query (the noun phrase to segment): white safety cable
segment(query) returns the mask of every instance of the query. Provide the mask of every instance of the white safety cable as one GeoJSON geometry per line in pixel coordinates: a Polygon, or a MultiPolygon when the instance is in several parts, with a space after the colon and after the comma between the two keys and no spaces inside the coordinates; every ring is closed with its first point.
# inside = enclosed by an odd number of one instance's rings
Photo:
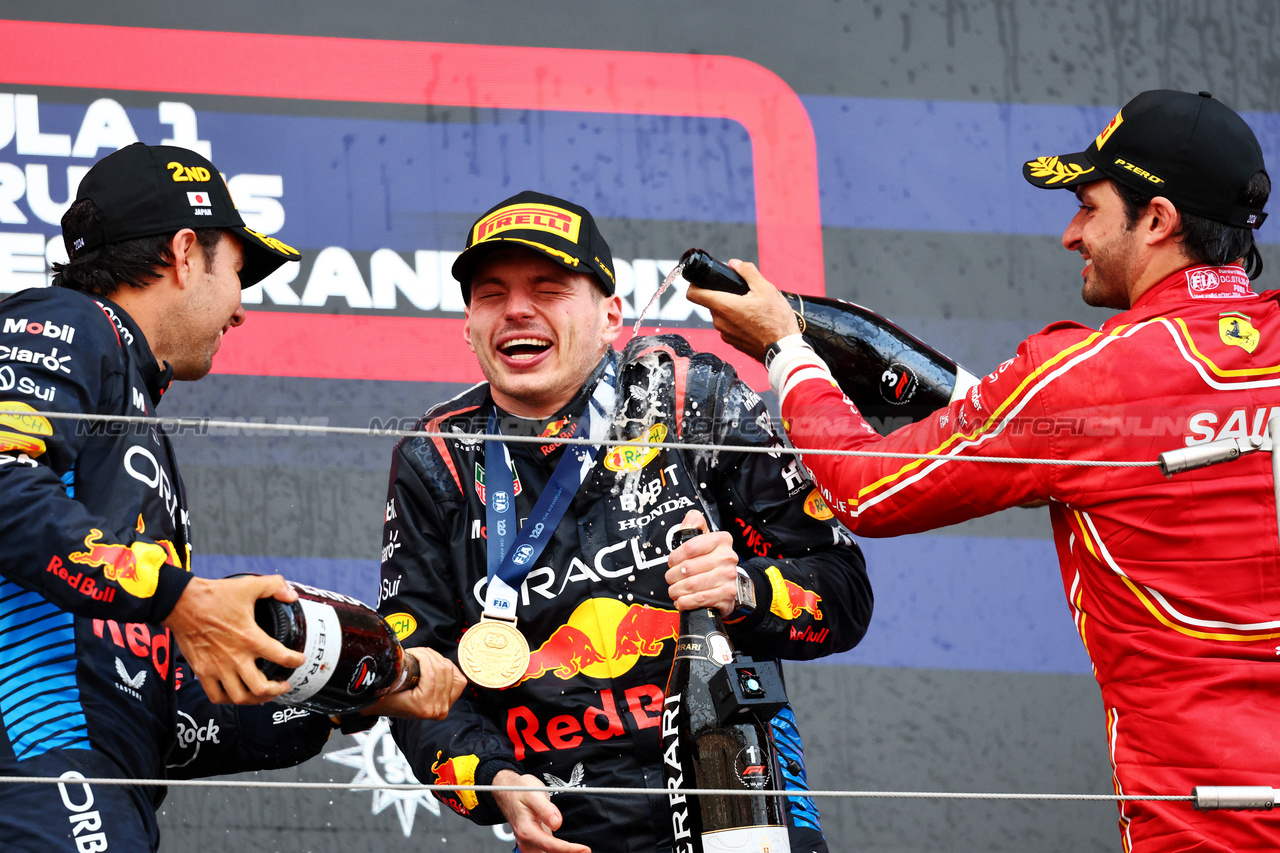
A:
{"type": "MultiPolygon", "coordinates": [[[[603,439],[502,435],[503,442],[580,445],[596,445],[751,453],[903,459],[1085,467],[1132,468],[1158,467],[1158,461],[1077,460],[1041,458],[985,456],[953,456],[934,453],[910,453],[825,449],[782,446],[771,447],[670,442],[653,442],[630,439],[603,439]]],[[[39,411],[35,413],[22,412],[20,416],[144,425],[158,425],[181,432],[188,429],[231,429],[245,431],[322,434],[408,438],[419,437],[469,441],[482,441],[492,437],[486,433],[438,432],[396,429],[324,426],[311,424],[273,424],[203,418],[170,418],[39,411]]]]}
{"type": "MultiPolygon", "coordinates": [[[[203,788],[310,789],[359,791],[378,790],[432,792],[455,791],[500,792],[529,790],[527,786],[442,785],[426,784],[277,781],[248,781],[205,779],[179,780],[150,779],[30,777],[0,776],[0,784],[36,783],[41,784],[73,783],[79,784],[157,786],[203,788]]],[[[997,800],[1082,801],[1111,802],[1174,801],[1192,801],[1191,795],[1043,794],[1025,793],[867,791],[797,791],[793,792],[768,792],[791,798],[825,798],[997,800]]],[[[571,789],[575,794],[669,796],[668,788],[639,788],[574,786],[570,788],[543,788],[551,794],[571,789]]],[[[685,795],[759,796],[759,790],[727,789],[679,789],[685,795]]]]}

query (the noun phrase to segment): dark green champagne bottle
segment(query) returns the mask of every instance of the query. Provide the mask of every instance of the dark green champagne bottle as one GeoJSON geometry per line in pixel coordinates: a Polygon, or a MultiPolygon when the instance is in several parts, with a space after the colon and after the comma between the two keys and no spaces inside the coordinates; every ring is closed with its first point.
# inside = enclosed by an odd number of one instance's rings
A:
{"type": "MultiPolygon", "coordinates": [[[[782,785],[769,723],[748,714],[722,725],[715,707],[711,682],[716,673],[734,661],[735,654],[718,613],[711,609],[696,609],[680,613],[680,634],[664,701],[661,730],[664,778],[672,814],[675,853],[790,853],[783,798],[776,791],[782,785]],[[681,792],[685,788],[751,790],[753,795],[702,795],[690,798],[681,792]]],[[[677,534],[676,548],[682,541],[677,534]]]]}

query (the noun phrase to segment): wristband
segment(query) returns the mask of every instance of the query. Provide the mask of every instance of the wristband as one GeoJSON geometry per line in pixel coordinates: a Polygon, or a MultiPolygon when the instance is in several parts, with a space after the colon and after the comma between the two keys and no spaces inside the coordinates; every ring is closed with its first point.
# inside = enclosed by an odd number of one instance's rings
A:
{"type": "Polygon", "coordinates": [[[766,371],[770,368],[775,357],[780,354],[783,350],[803,347],[813,351],[811,347],[801,334],[793,334],[784,337],[769,345],[766,349],[763,361],[766,371]]]}

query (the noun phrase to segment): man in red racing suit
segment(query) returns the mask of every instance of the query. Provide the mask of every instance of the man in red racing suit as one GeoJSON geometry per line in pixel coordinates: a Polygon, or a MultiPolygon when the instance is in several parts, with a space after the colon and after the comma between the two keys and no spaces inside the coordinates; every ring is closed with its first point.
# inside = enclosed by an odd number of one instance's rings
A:
{"type": "MultiPolygon", "coordinates": [[[[1280,683],[1280,554],[1268,454],[1166,478],[1154,467],[1083,467],[958,461],[976,457],[1153,463],[1161,452],[1220,439],[1265,435],[1268,418],[1280,416],[1280,291],[1255,294],[1238,259],[1260,271],[1252,237],[1269,189],[1257,144],[1243,120],[1205,95],[1149,91],[1131,101],[1083,155],[1031,161],[1025,171],[1033,184],[1074,188],[1082,203],[1062,242],[1086,258],[1084,296],[1092,304],[1128,308],[1095,330],[1070,322],[1056,323],[1023,342],[1012,357],[947,407],[882,439],[871,429],[799,336],[781,341],[769,370],[789,436],[797,447],[908,452],[937,457],[913,460],[804,455],[827,503],[850,529],[863,535],[890,536],[930,529],[1027,503],[1048,501],[1070,611],[1101,686],[1116,793],[1188,796],[1196,785],[1275,785],[1280,683]],[[1236,142],[1229,166],[1206,154],[1210,134],[1236,142]],[[1166,183],[1136,196],[1127,166],[1126,162],[1166,183]],[[1217,225],[1225,249],[1215,258],[1195,235],[1217,225]],[[1170,134],[1188,142],[1177,155],[1170,134]]],[[[1268,814],[1194,811],[1189,802],[1121,802],[1119,822],[1125,851],[1280,849],[1280,821],[1268,814]]],[[[703,291],[690,297],[713,308],[720,330],[756,351],[792,332],[771,288],[749,264],[739,266],[756,293],[738,300],[703,291]]]]}

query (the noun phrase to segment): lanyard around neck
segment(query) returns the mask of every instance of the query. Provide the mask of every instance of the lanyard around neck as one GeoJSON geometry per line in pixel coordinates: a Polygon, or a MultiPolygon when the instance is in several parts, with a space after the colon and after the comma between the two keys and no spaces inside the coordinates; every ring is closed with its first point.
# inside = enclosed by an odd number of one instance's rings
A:
{"type": "MultiPolygon", "coordinates": [[[[501,441],[496,409],[489,414],[485,447],[485,502],[488,580],[484,611],[485,617],[515,619],[517,592],[567,512],[574,497],[591,470],[599,450],[599,444],[566,446],[551,479],[539,497],[523,529],[518,530],[517,513],[515,508],[513,466],[509,451],[501,441]]],[[[610,365],[596,387],[581,420],[581,431],[595,441],[603,440],[610,423],[614,401],[614,367],[610,365]]]]}

